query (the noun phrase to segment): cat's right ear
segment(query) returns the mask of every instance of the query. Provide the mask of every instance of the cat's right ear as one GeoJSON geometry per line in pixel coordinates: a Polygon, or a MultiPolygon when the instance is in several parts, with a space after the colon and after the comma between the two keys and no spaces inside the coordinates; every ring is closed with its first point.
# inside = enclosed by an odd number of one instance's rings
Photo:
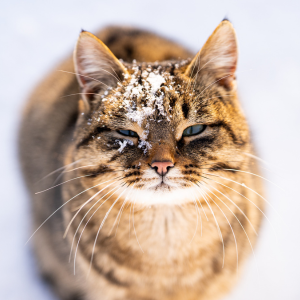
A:
{"type": "Polygon", "coordinates": [[[208,74],[215,78],[215,83],[226,88],[227,90],[231,90],[235,88],[235,73],[237,65],[238,53],[237,39],[236,36],[235,31],[231,23],[227,20],[223,20],[209,38],[205,44],[192,61],[186,70],[185,75],[199,81],[208,74]]]}
{"type": "Polygon", "coordinates": [[[102,41],[92,34],[83,30],[79,37],[74,53],[74,66],[78,82],[82,89],[82,99],[84,100],[86,108],[89,108],[89,100],[93,98],[93,94],[97,93],[101,90],[116,86],[119,81],[123,81],[125,74],[129,74],[124,66],[114,55],[102,41]]]}

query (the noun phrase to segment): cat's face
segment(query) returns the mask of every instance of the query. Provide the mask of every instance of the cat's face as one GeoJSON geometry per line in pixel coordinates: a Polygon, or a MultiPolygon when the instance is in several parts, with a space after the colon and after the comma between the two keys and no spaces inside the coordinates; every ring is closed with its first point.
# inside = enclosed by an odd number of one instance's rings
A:
{"type": "MultiPolygon", "coordinates": [[[[197,197],[196,186],[208,179],[206,175],[225,169],[240,169],[246,160],[242,153],[249,145],[249,137],[248,128],[238,103],[234,75],[236,63],[236,45],[229,27],[222,26],[228,36],[226,44],[217,36],[216,41],[212,41],[216,31],[193,61],[183,61],[156,63],[143,63],[121,64],[94,37],[85,32],[80,40],[88,40],[79,43],[75,57],[77,57],[77,72],[85,76],[78,76],[83,90],[85,102],[80,103],[80,114],[75,134],[75,145],[72,159],[79,162],[83,182],[86,188],[105,182],[119,189],[118,195],[126,188],[130,200],[147,205],[156,204],[179,204],[193,201],[197,197]],[[216,42],[221,48],[217,50],[216,42]]],[[[98,185],[100,190],[105,185],[98,185]]]]}

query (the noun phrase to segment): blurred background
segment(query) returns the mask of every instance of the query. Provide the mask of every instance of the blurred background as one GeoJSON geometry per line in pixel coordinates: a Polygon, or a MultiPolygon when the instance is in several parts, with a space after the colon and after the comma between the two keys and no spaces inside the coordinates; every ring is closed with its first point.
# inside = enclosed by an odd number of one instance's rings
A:
{"type": "Polygon", "coordinates": [[[280,188],[267,183],[267,197],[273,207],[267,206],[267,215],[270,223],[265,220],[255,252],[247,264],[243,275],[234,291],[228,296],[227,300],[300,299],[300,243],[299,239],[300,223],[299,171],[300,165],[299,151],[300,143],[299,125],[300,117],[300,1],[253,0],[249,1],[205,1],[177,0],[101,1],[53,0],[49,1],[33,0],[21,1],[1,1],[0,18],[1,31],[0,64],[1,107],[0,112],[1,143],[0,154],[1,169],[0,250],[0,298],[4,300],[56,300],[44,284],[39,279],[29,245],[25,245],[30,233],[30,212],[29,203],[20,173],[17,156],[16,137],[22,107],[29,93],[41,79],[72,51],[81,28],[93,32],[106,25],[115,24],[133,25],[154,31],[181,43],[195,52],[199,50],[221,20],[226,16],[233,23],[238,37],[240,53],[237,75],[240,98],[252,129],[253,135],[260,157],[268,163],[262,163],[264,176],[277,184],[280,188]]]}

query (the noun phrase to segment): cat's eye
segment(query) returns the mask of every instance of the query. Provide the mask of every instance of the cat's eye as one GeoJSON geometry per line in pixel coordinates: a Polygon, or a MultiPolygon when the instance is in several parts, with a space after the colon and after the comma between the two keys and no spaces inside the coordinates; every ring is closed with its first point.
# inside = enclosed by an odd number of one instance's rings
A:
{"type": "Polygon", "coordinates": [[[205,130],[206,126],[204,125],[199,124],[197,125],[191,126],[187,128],[184,130],[182,135],[185,136],[191,136],[199,134],[205,130]]]}
{"type": "Polygon", "coordinates": [[[137,133],[131,130],[118,130],[118,134],[119,133],[125,136],[134,137],[139,137],[137,133]]]}

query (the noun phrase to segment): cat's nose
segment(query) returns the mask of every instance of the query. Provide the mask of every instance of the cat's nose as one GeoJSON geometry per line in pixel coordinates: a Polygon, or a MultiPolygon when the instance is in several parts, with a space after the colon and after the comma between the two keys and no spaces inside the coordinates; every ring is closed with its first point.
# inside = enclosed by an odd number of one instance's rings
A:
{"type": "Polygon", "coordinates": [[[169,162],[158,162],[156,161],[151,164],[151,168],[155,169],[155,170],[158,174],[162,176],[166,175],[170,168],[174,167],[174,165],[173,163],[168,161],[169,162]]]}

